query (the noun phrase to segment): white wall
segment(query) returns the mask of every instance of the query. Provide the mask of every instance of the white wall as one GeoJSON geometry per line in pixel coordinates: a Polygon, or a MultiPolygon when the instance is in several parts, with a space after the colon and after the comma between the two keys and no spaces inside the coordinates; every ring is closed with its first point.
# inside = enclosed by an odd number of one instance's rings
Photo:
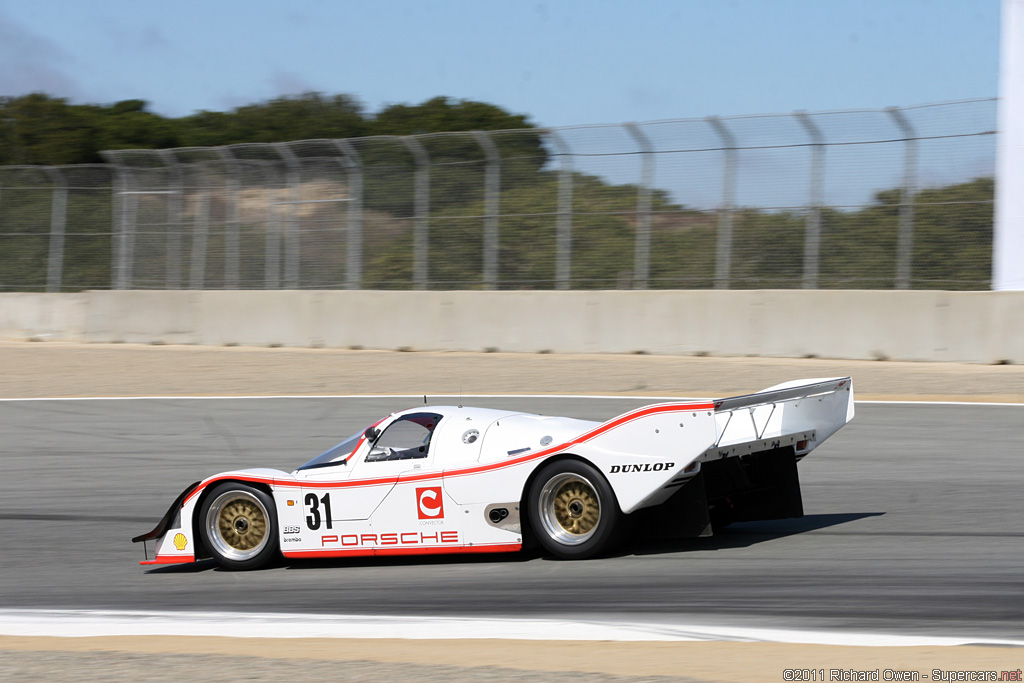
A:
{"type": "Polygon", "coordinates": [[[694,291],[531,291],[469,292],[301,291],[96,291],[77,294],[0,294],[0,338],[109,342],[390,349],[537,352],[692,354],[724,356],[818,357],[822,358],[1024,363],[1024,292],[837,291],[769,290],[698,290],[694,291]]]}

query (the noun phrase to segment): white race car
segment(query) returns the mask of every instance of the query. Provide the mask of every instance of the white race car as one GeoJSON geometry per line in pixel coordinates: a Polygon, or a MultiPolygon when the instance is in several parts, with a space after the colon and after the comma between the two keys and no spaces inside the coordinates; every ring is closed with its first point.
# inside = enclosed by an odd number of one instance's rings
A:
{"type": "Polygon", "coordinates": [[[747,396],[651,404],[601,423],[508,411],[457,406],[418,407],[390,415],[345,440],[290,473],[265,468],[223,472],[186,487],[153,531],[134,538],[134,542],[156,541],[155,557],[141,564],[174,564],[209,558],[230,569],[253,569],[276,557],[309,558],[519,551],[530,537],[549,554],[562,559],[583,559],[604,551],[629,524],[639,531],[668,536],[707,536],[715,527],[738,521],[803,516],[796,463],[851,419],[855,411],[850,377],[789,382],[747,396]]]}

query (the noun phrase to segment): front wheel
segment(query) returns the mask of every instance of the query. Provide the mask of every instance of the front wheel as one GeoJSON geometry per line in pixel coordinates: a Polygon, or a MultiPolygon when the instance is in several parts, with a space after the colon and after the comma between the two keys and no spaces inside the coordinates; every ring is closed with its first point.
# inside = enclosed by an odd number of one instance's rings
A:
{"type": "Polygon", "coordinates": [[[276,556],[279,545],[275,509],[272,497],[259,489],[239,483],[225,482],[215,487],[206,498],[200,510],[200,529],[205,547],[220,565],[232,569],[257,569],[276,556]]]}
{"type": "Polygon", "coordinates": [[[528,495],[528,509],[533,530],[538,542],[548,552],[560,559],[586,559],[607,549],[614,540],[622,517],[610,486],[601,474],[591,466],[575,460],[563,460],[551,463],[542,468],[532,485],[528,495]]]}

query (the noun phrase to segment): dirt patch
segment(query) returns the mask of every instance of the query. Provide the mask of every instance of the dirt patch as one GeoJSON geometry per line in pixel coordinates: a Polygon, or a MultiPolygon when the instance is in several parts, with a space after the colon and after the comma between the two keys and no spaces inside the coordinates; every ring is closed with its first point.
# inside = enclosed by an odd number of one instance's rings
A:
{"type": "Polygon", "coordinates": [[[803,359],[725,358],[677,356],[412,352],[320,349],[179,346],[161,345],[1,342],[0,347],[0,398],[118,396],[257,395],[421,394],[574,394],[713,397],[744,394],[791,379],[853,375],[858,398],[1024,402],[1024,366],[803,359]]]}
{"type": "Polygon", "coordinates": [[[206,678],[213,680],[306,678],[307,667],[314,679],[357,680],[384,679],[466,681],[493,680],[563,681],[573,673],[585,674],[584,680],[612,681],[623,680],[731,681],[785,681],[785,669],[824,669],[828,681],[831,669],[878,670],[883,681],[885,669],[918,672],[922,681],[936,669],[948,671],[1017,671],[1024,661],[1022,649],[972,646],[956,647],[849,647],[759,643],[706,642],[651,642],[533,641],[373,640],[147,637],[73,638],[0,637],[0,676],[38,672],[39,679],[62,680],[60,671],[77,672],[79,681],[88,666],[104,665],[104,680],[128,680],[132,676],[154,680],[154,673],[176,680],[206,678]],[[323,667],[324,662],[337,663],[334,667],[323,667]]]}

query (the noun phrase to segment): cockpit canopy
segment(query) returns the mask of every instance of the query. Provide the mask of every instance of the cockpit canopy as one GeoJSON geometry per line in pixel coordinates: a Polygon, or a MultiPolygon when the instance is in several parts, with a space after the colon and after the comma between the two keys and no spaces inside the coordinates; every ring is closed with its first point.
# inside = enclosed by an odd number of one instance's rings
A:
{"type": "Polygon", "coordinates": [[[376,429],[374,425],[352,435],[298,468],[299,471],[345,464],[349,457],[353,455],[364,440],[370,441],[371,451],[366,457],[366,462],[406,459],[423,458],[427,456],[431,438],[443,415],[430,412],[415,412],[399,416],[384,428],[382,432],[376,429]]]}

